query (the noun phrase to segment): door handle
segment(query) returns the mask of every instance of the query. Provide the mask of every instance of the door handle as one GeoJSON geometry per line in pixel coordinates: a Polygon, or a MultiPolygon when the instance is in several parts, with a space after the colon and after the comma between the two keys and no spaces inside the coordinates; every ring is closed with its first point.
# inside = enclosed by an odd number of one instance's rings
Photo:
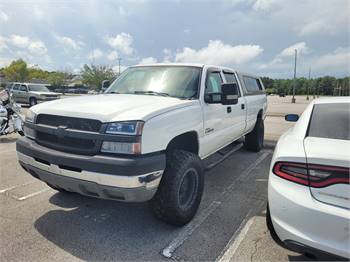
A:
{"type": "Polygon", "coordinates": [[[241,104],[241,109],[244,110],[245,108],[245,104],[241,104]]]}
{"type": "Polygon", "coordinates": [[[232,109],[230,106],[228,107],[227,108],[227,113],[231,113],[232,109]]]}

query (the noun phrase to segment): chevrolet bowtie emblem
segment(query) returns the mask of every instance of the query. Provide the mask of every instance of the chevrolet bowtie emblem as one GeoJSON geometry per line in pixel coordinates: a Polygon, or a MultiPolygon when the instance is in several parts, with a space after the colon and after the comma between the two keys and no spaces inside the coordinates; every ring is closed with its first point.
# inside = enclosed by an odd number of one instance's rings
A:
{"type": "Polygon", "coordinates": [[[65,134],[65,130],[69,127],[65,126],[61,126],[63,125],[59,126],[58,125],[56,132],[57,137],[62,138],[63,138],[65,134]]]}

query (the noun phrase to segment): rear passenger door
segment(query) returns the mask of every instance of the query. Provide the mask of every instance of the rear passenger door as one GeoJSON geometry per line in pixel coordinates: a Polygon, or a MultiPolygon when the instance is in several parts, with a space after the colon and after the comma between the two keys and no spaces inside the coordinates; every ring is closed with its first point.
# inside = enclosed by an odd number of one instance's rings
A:
{"type": "Polygon", "coordinates": [[[19,102],[18,101],[19,92],[20,84],[14,84],[13,88],[11,89],[12,97],[13,98],[15,102],[19,102]]]}
{"type": "Polygon", "coordinates": [[[251,131],[254,127],[257,117],[258,113],[261,109],[266,110],[267,105],[266,104],[266,95],[261,82],[259,78],[247,75],[240,75],[241,83],[243,83],[244,93],[247,105],[247,122],[246,131],[251,131]]]}
{"type": "Polygon", "coordinates": [[[230,119],[231,125],[231,131],[230,133],[231,137],[231,141],[233,141],[237,139],[242,136],[243,133],[246,126],[246,103],[245,99],[242,95],[242,91],[241,90],[234,72],[226,70],[223,71],[224,74],[226,84],[227,83],[235,83],[237,86],[239,90],[239,95],[238,102],[237,104],[226,106],[230,108],[231,108],[229,114],[228,114],[230,119]]]}
{"type": "Polygon", "coordinates": [[[27,100],[26,100],[28,93],[28,89],[26,85],[22,84],[21,84],[19,88],[18,96],[17,101],[23,103],[27,103],[27,100]]]}

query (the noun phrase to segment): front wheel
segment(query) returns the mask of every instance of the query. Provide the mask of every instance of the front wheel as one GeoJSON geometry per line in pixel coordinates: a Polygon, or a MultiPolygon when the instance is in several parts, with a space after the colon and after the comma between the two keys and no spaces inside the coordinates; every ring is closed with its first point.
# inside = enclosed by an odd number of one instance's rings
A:
{"type": "Polygon", "coordinates": [[[31,97],[29,101],[29,103],[30,107],[31,107],[37,104],[37,99],[35,97],[31,97]]]}
{"type": "Polygon", "coordinates": [[[150,202],[150,205],[156,217],[170,224],[177,225],[185,225],[193,218],[200,204],[204,186],[204,172],[201,161],[197,155],[186,151],[176,150],[170,154],[167,160],[167,166],[162,178],[160,185],[156,194],[150,202]]]}

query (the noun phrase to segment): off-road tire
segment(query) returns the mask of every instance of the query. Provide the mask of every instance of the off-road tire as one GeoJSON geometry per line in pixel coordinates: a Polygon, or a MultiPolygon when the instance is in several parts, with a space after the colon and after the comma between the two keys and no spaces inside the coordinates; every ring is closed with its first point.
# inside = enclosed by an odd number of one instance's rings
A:
{"type": "Polygon", "coordinates": [[[37,104],[37,99],[35,97],[31,97],[29,100],[29,103],[30,107],[31,107],[37,104]]]}
{"type": "Polygon", "coordinates": [[[195,215],[200,203],[204,186],[204,170],[201,161],[197,155],[183,150],[175,150],[167,155],[167,165],[156,194],[153,199],[149,202],[155,216],[159,219],[167,223],[178,226],[187,224],[195,215]]]}
{"type": "Polygon", "coordinates": [[[244,145],[247,150],[255,152],[259,152],[263,147],[264,143],[264,123],[263,119],[259,118],[258,117],[254,128],[249,134],[248,133],[245,137],[244,145]]]}

